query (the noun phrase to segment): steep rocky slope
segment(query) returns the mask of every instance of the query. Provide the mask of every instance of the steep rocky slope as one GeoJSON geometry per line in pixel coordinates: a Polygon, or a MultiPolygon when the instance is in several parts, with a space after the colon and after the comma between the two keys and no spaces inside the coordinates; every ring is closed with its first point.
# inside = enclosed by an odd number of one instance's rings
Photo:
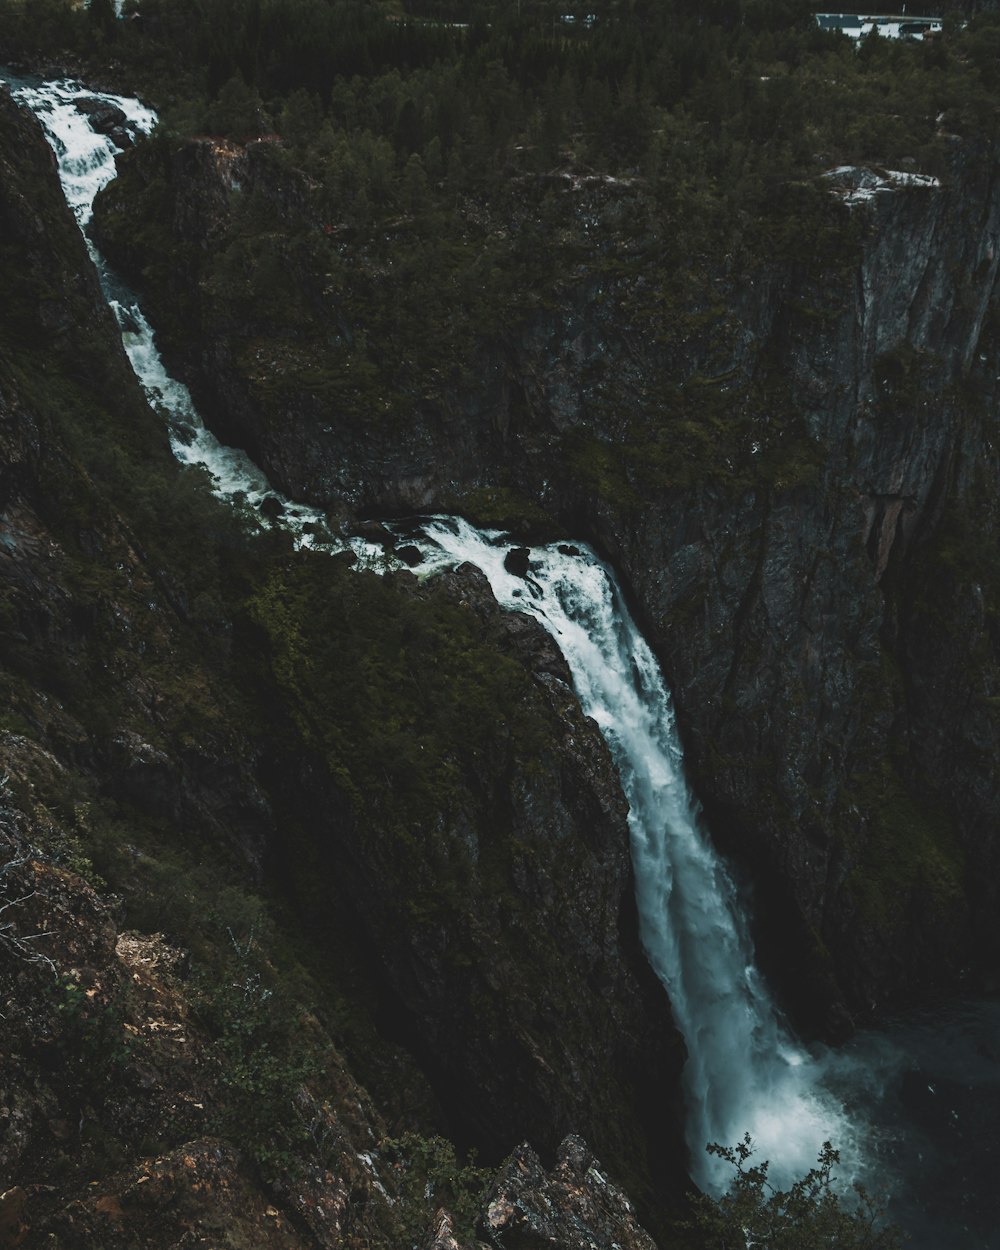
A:
{"type": "Polygon", "coordinates": [[[994,386],[998,201],[995,189],[995,152],[957,149],[945,188],[895,188],[850,209],[867,231],[856,265],[839,275],[797,276],[770,299],[770,323],[752,329],[775,356],[790,402],[805,420],[816,459],[813,474],[793,489],[755,490],[733,501],[710,490],[648,509],[639,526],[615,539],[668,660],[686,717],[694,767],[720,833],[750,842],[772,902],[787,894],[806,928],[832,958],[834,974],[850,1005],[858,1009],[948,978],[956,967],[979,958],[988,969],[996,950],[997,786],[996,649],[994,386]]]}
{"type": "Polygon", "coordinates": [[[248,447],[282,488],[348,518],[359,513],[455,507],[487,521],[573,530],[594,540],[622,570],[670,680],[684,727],[690,767],[716,835],[747,865],[758,888],[760,941],[802,1021],[833,1032],[885,1001],[918,995],[970,963],[988,967],[997,946],[997,844],[995,610],[996,465],[992,439],[998,213],[993,148],[953,141],[944,183],[850,170],[791,185],[750,255],[695,255],[680,269],[642,223],[650,208],[637,181],[555,176],[526,182],[515,222],[471,199],[450,269],[410,277],[427,298],[425,322],[388,311],[404,300],[421,222],[401,219],[383,233],[355,234],[320,219],[315,190],[279,146],[162,139],[129,157],[98,213],[102,240],[146,291],[177,358],[224,435],[248,447]],[[462,340],[441,301],[473,280],[475,240],[541,232],[553,243],[534,290],[493,307],[479,334],[474,317],[462,340]],[[441,344],[461,344],[465,359],[446,359],[441,344]],[[282,270],[270,300],[262,282],[282,270]]]}
{"type": "MultiPolygon", "coordinates": [[[[0,93],[0,267],[7,298],[0,323],[0,433],[4,448],[0,529],[4,690],[0,953],[3,1014],[2,1244],[165,1245],[223,1230],[235,1246],[393,1246],[478,1233],[493,1246],[523,1244],[513,1225],[531,1217],[531,1196],[510,1189],[520,1169],[501,1174],[480,1213],[485,1174],[459,1167],[442,1127],[500,1158],[526,1137],[548,1152],[580,1130],[656,1219],[684,1181],[676,1082],[682,1055],[662,989],[650,980],[635,934],[623,801],[603,743],[579,710],[549,644],[538,631],[503,619],[479,579],[467,572],[422,589],[407,574],[383,580],[292,549],[283,537],[217,505],[199,476],[180,471],[128,367],[36,125],[0,93]],[[507,719],[496,724],[478,712],[500,692],[507,719]],[[377,1106],[353,1073],[360,1064],[377,1106]]],[[[532,1184],[559,1245],[647,1244],[631,1208],[576,1141],[549,1182],[535,1165],[532,1184]]]]}
{"type": "MultiPolygon", "coordinates": [[[[483,1173],[466,1195],[450,1186],[443,1144],[422,1143],[440,1154],[436,1166],[405,1139],[392,1143],[376,1110],[327,1041],[326,1066],[305,1085],[288,1087],[284,1111],[308,1124],[308,1141],[299,1143],[294,1163],[278,1163],[263,1186],[259,1167],[234,1126],[220,1134],[218,1112],[233,1075],[198,1018],[186,969],[187,955],[157,935],[118,930],[110,905],[76,874],[34,854],[31,842],[52,834],[34,823],[48,813],[20,811],[12,801],[11,788],[56,763],[24,740],[2,743],[7,780],[0,815],[0,986],[6,1027],[0,1056],[4,1077],[0,1106],[0,1246],[163,1247],[221,1238],[227,1246],[296,1250],[424,1244],[442,1249],[523,1245],[526,1230],[568,1250],[580,1245],[653,1247],[630,1205],[578,1137],[566,1139],[551,1177],[524,1143],[486,1187],[483,1173]],[[468,1240],[470,1198],[479,1201],[482,1239],[468,1240]],[[448,1208],[462,1201],[461,1220],[448,1208]]],[[[297,1025],[321,1037],[318,1021],[307,1015],[297,1025]]]]}

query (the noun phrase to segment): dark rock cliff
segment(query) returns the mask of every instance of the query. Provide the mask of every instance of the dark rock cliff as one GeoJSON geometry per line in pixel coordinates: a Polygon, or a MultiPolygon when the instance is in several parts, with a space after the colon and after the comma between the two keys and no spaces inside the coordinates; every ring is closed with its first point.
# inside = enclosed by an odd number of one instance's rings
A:
{"type": "MultiPolygon", "coordinates": [[[[656,1219],[685,1176],[676,1083],[683,1056],[662,990],[645,969],[635,932],[623,800],[604,745],[573,699],[562,665],[541,633],[504,617],[472,573],[421,590],[408,578],[379,579],[292,552],[281,536],[247,528],[176,465],[126,363],[38,128],[0,92],[0,273],[9,298],[0,317],[0,580],[4,717],[0,729],[0,1006],[3,1012],[0,1182],[1,1244],[167,1245],[196,1232],[251,1246],[401,1246],[430,1234],[447,1229],[464,1194],[464,1226],[484,1181],[441,1182],[442,1172],[464,1177],[448,1144],[421,1136],[448,1127],[499,1157],[525,1138],[550,1153],[567,1133],[583,1129],[656,1219]],[[418,762],[344,746],[335,719],[360,707],[428,750],[418,762]],[[453,682],[504,682],[513,716],[484,735],[451,716],[453,682]],[[296,660],[296,646],[318,630],[335,662],[324,676],[334,705],[329,726],[314,703],[318,676],[296,660]],[[440,709],[433,737],[402,731],[409,702],[440,709]],[[404,698],[396,675],[426,644],[435,654],[404,698]],[[299,585],[308,593],[269,614],[271,591],[299,585]],[[384,1100],[381,1112],[353,1074],[357,1061],[384,1100]]],[[[545,1201],[547,1220],[566,1219],[553,1244],[571,1248],[588,1219],[601,1237],[649,1244],[629,1207],[578,1142],[545,1201]]],[[[515,1244],[501,1225],[479,1228],[490,1245],[515,1244]]],[[[520,1191],[508,1203],[533,1219],[520,1191]]]]}
{"type": "MultiPolygon", "coordinates": [[[[357,610],[334,594],[327,600],[328,561],[323,557],[308,590],[310,621],[301,621],[294,643],[309,690],[286,680],[287,639],[271,611],[257,614],[261,649],[280,689],[271,714],[324,726],[320,743],[274,756],[263,770],[284,833],[271,851],[275,872],[284,879],[306,925],[328,936],[333,952],[344,929],[361,936],[385,1029],[415,1052],[444,1108],[451,1131],[493,1160],[524,1135],[546,1153],[576,1129],[596,1143],[641,1203],[654,1207],[669,1194],[681,1114],[677,1087],[684,1053],[664,993],[639,950],[624,800],[610,756],[596,726],[581,714],[564,663],[540,625],[500,612],[483,576],[467,566],[421,587],[408,572],[376,586],[383,624],[367,624],[366,688],[360,712],[344,723],[359,744],[356,758],[339,752],[331,700],[350,701],[350,665],[340,668],[327,643],[335,621],[357,610]],[[422,639],[415,608],[436,610],[441,634],[422,639]],[[443,762],[436,735],[442,724],[453,725],[443,762]],[[384,624],[396,595],[399,626],[384,624]]],[[[301,580],[283,580],[277,597],[289,604],[303,591],[301,580]]]]}
{"type": "Polygon", "coordinates": [[[224,434],[247,446],[284,490],[344,513],[455,506],[489,520],[525,520],[503,492],[514,487],[563,526],[590,537],[620,567],[674,689],[692,773],[716,836],[751,870],[762,948],[803,1022],[831,1031],[886,1000],[916,997],[970,963],[986,968],[997,948],[997,743],[995,624],[996,464],[992,412],[999,201],[994,150],[955,143],[944,184],[855,171],[794,186],[751,257],[691,257],[690,269],[672,270],[642,238],[639,188],[569,180],[559,191],[560,237],[586,237],[587,252],[567,247],[563,276],[478,339],[466,372],[447,380],[434,360],[390,414],[359,425],[345,391],[343,351],[369,331],[366,360],[388,396],[398,376],[390,340],[371,346],[378,322],[335,265],[387,275],[401,250],[347,237],[324,241],[306,181],[268,146],[163,143],[132,156],[99,215],[103,241],[147,291],[178,359],[224,434]],[[297,360],[292,338],[273,329],[247,275],[233,279],[234,241],[246,237],[240,199],[254,202],[271,247],[279,239],[310,331],[326,380],[297,360]],[[297,268],[293,243],[308,253],[314,273],[297,268]],[[181,262],[165,273],[167,250],[181,262]],[[146,226],[128,226],[135,208],[146,226]]]}
{"type": "Polygon", "coordinates": [[[790,490],[751,491],[734,500],[709,489],[650,507],[632,533],[609,533],[664,654],[686,723],[692,765],[719,835],[748,842],[763,871],[762,897],[780,907],[786,894],[854,1010],[943,982],[965,961],[991,962],[997,943],[995,898],[998,801],[995,769],[998,723],[991,701],[998,676],[991,621],[997,605],[991,567],[996,535],[993,386],[997,360],[994,332],[999,212],[994,152],[956,152],[946,187],[888,190],[848,210],[862,219],[867,233],[856,268],[823,281],[794,281],[770,297],[770,324],[756,334],[776,354],[791,404],[802,415],[818,458],[813,478],[790,490]]]}

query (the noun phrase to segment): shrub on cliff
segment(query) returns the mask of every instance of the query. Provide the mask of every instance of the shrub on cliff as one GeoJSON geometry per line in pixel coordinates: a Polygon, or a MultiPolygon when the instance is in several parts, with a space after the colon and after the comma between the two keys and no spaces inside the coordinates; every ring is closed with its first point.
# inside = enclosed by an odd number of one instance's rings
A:
{"type": "Polygon", "coordinates": [[[763,1250],[897,1250],[902,1245],[898,1230],[884,1223],[882,1206],[859,1185],[855,1185],[856,1202],[843,1199],[835,1184],[834,1171],[840,1156],[828,1141],[821,1149],[815,1166],[787,1190],[779,1190],[768,1180],[768,1162],[750,1165],[754,1147],[748,1133],[734,1148],[712,1143],[707,1150],[731,1164],[736,1171],[728,1191],[718,1200],[702,1195],[696,1200],[694,1218],[689,1227],[698,1230],[704,1250],[745,1250],[748,1246],[763,1250]]]}

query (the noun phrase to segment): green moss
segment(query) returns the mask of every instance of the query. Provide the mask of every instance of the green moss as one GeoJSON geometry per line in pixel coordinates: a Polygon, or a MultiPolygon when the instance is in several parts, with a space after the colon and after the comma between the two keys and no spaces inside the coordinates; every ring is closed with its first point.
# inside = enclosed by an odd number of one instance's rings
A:
{"type": "Polygon", "coordinates": [[[628,459],[622,448],[600,438],[587,429],[579,427],[565,441],[565,454],[571,480],[590,490],[606,503],[627,513],[636,510],[641,504],[641,497],[629,480],[628,459]]]}
{"type": "Polygon", "coordinates": [[[536,503],[514,488],[506,486],[492,486],[471,489],[447,496],[442,501],[442,508],[460,514],[476,525],[484,528],[504,531],[525,542],[549,541],[562,532],[557,522],[536,503]]]}
{"type": "Polygon", "coordinates": [[[941,804],[911,791],[887,763],[858,779],[850,799],[868,818],[849,839],[856,861],[847,882],[867,919],[887,931],[899,926],[914,895],[919,895],[935,914],[946,916],[964,897],[964,857],[952,818],[941,804]]]}

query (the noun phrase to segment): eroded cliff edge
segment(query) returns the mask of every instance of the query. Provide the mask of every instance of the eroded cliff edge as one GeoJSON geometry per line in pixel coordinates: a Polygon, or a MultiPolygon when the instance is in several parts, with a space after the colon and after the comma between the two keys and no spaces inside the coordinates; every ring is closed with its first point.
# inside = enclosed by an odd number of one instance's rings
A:
{"type": "MultiPolygon", "coordinates": [[[[0,380],[4,690],[0,977],[4,994],[3,1237],[126,1245],[221,1227],[247,1245],[399,1245],[403,1239],[478,1235],[501,1247],[528,1210],[523,1167],[499,1176],[477,1212],[481,1176],[449,1190],[441,1175],[466,1176],[435,1132],[449,1129],[501,1156],[529,1133],[546,1153],[581,1127],[655,1215],[684,1175],[676,1081],[682,1057],[664,994],[643,965],[635,932],[623,799],[601,739],[581,713],[545,637],[503,618],[478,578],[458,575],[434,588],[357,573],[324,557],[297,557],[285,540],[218,506],[199,477],[178,468],[128,366],[36,124],[0,95],[0,255],[5,289],[0,380]],[[305,651],[329,661],[319,683],[301,663],[305,651]],[[344,1053],[362,1057],[370,1097],[344,1053]],[[426,1210],[434,1192],[462,1213],[426,1210]],[[459,683],[471,723],[452,715],[459,683]],[[352,729],[375,700],[367,738],[352,729]],[[507,719],[479,717],[501,697],[507,719]]],[[[567,1236],[650,1244],[615,1187],[593,1193],[593,1156],[575,1139],[563,1146],[545,1208],[567,1236]]],[[[522,1149],[536,1193],[549,1184],[530,1149],[522,1149]]]]}
{"type": "Polygon", "coordinates": [[[328,505],[336,521],[367,513],[454,507],[525,532],[549,525],[590,537],[621,569],[674,690],[693,776],[716,836],[747,866],[757,887],[761,945],[802,1021],[832,1032],[886,1001],[913,999],[971,965],[988,969],[997,949],[997,714],[994,419],[996,246],[1000,215],[994,148],[955,140],[941,184],[880,171],[826,171],[793,186],[748,253],[664,256],[636,181],[563,177],[526,179],[514,220],[470,199],[456,268],[430,281],[425,320],[414,330],[399,304],[421,222],[403,217],[382,234],[341,228],[281,144],[162,140],[131,155],[98,213],[102,241],[149,296],[173,353],[224,435],[248,447],[285,492],[328,505]],[[494,319],[456,331],[453,318],[478,307],[461,282],[477,239],[535,237],[541,230],[552,247],[532,289],[507,297],[494,319]],[[449,284],[457,295],[450,313],[434,301],[449,284]],[[269,299],[265,277],[283,271],[269,299]]]}

